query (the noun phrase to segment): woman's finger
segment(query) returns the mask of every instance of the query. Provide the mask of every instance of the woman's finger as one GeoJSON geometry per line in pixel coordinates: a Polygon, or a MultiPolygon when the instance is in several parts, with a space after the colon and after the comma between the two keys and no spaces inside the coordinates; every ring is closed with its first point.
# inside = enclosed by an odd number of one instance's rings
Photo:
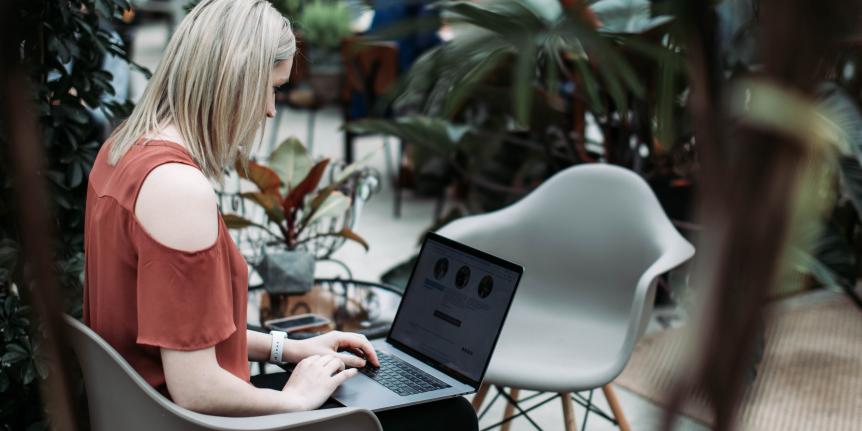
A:
{"type": "Polygon", "coordinates": [[[324,355],[320,357],[320,358],[317,362],[317,364],[324,367],[328,366],[331,362],[340,362],[342,361],[334,356],[336,355],[324,355]]]}
{"type": "Polygon", "coordinates": [[[344,353],[339,353],[338,357],[346,366],[351,367],[363,367],[366,365],[366,361],[362,358],[355,355],[344,353]]]}
{"type": "Polygon", "coordinates": [[[359,371],[355,368],[350,368],[352,369],[347,369],[336,374],[332,377],[334,382],[336,386],[341,385],[345,381],[355,376],[359,371]]]}
{"type": "Polygon", "coordinates": [[[324,370],[328,372],[329,376],[337,372],[345,369],[345,364],[339,359],[333,357],[333,360],[327,363],[323,366],[324,370]]]}
{"type": "Polygon", "coordinates": [[[366,359],[370,361],[372,365],[379,367],[379,361],[372,345],[364,335],[353,333],[343,333],[339,341],[339,347],[347,347],[361,350],[366,359]]]}

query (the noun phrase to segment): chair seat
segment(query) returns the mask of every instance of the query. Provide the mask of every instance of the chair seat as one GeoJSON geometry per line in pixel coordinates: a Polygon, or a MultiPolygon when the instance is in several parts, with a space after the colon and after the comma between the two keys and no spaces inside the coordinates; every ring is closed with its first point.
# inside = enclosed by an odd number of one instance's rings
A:
{"type": "Polygon", "coordinates": [[[623,323],[596,319],[593,313],[579,312],[577,307],[571,307],[568,318],[560,319],[558,315],[535,310],[528,306],[513,306],[485,377],[486,383],[529,390],[553,392],[571,392],[599,387],[611,382],[621,371],[625,363],[619,359],[624,343],[627,329],[623,323]]]}

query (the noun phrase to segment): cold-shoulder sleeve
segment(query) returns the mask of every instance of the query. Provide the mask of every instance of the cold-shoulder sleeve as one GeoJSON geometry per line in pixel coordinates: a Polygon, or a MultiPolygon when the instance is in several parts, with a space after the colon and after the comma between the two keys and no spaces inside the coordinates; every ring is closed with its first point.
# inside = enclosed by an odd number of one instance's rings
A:
{"type": "Polygon", "coordinates": [[[187,252],[171,248],[159,242],[148,234],[136,221],[132,227],[132,238],[136,243],[138,253],[137,306],[138,343],[177,350],[197,350],[215,345],[226,339],[236,331],[228,245],[224,240],[224,226],[220,222],[218,238],[212,246],[196,252],[187,252]]]}

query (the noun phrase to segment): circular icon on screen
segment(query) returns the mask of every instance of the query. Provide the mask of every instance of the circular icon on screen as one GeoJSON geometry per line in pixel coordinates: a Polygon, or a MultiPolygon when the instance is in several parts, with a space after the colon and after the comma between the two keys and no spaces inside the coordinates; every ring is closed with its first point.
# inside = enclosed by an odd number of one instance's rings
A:
{"type": "Polygon", "coordinates": [[[471,272],[468,266],[463,266],[457,271],[455,279],[455,284],[458,289],[462,289],[469,283],[471,272]]]}
{"type": "Polygon", "coordinates": [[[494,283],[493,278],[489,275],[487,275],[480,280],[478,287],[478,294],[481,298],[485,298],[489,296],[492,292],[494,283]]]}
{"type": "Polygon", "coordinates": [[[436,261],[434,268],[434,279],[440,280],[447,274],[449,263],[447,258],[441,258],[436,261]]]}

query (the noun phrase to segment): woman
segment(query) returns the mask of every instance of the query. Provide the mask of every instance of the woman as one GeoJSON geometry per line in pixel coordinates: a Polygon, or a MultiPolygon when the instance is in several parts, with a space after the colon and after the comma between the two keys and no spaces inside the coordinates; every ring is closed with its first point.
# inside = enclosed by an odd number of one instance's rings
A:
{"type": "MultiPolygon", "coordinates": [[[[217,178],[238,159],[245,161],[251,150],[251,142],[266,118],[275,116],[274,91],[289,80],[296,41],[288,22],[264,0],[204,0],[180,23],[138,106],[101,149],[89,178],[85,227],[86,281],[83,320],[116,349],[154,387],[184,408],[214,415],[257,415],[320,408],[339,384],[355,375],[366,360],[338,352],[343,349],[361,349],[373,366],[379,364],[371,344],[361,335],[333,332],[301,342],[246,330],[247,268],[218,213],[215,195],[209,181],[217,178]],[[248,361],[266,361],[298,363],[293,374],[277,376],[262,384],[275,390],[251,386],[248,361]]],[[[412,419],[438,426],[454,419],[456,427],[476,428],[475,415],[462,398],[379,414],[385,429],[404,426],[412,419]]]]}

